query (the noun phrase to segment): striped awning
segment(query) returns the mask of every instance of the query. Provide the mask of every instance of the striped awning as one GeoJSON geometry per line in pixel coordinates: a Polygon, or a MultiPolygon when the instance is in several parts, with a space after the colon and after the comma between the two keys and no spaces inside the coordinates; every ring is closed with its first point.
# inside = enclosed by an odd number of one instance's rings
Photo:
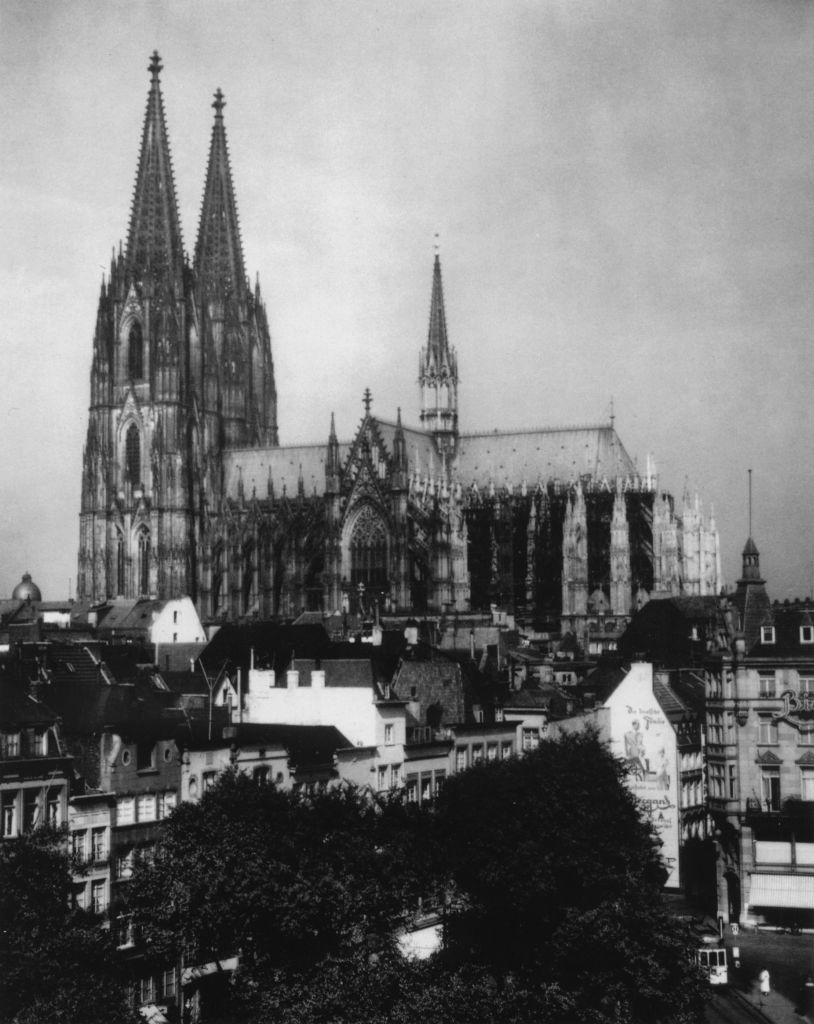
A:
{"type": "Polygon", "coordinates": [[[749,901],[750,906],[814,910],[814,875],[780,874],[752,874],[749,901]]]}

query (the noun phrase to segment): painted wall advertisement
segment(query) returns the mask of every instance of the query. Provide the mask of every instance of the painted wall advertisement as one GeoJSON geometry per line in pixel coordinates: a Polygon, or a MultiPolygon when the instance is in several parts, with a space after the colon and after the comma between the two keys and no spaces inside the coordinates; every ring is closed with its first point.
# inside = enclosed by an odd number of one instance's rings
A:
{"type": "Polygon", "coordinates": [[[651,820],[662,843],[661,854],[669,874],[665,886],[679,887],[679,851],[678,768],[676,734],[654,696],[651,665],[634,664],[630,672],[611,697],[612,749],[629,767],[628,784],[651,820]]]}

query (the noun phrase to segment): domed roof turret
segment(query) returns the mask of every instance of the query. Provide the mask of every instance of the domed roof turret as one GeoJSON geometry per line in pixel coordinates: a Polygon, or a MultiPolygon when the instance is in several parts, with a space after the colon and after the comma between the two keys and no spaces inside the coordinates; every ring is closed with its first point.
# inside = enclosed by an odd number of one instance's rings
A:
{"type": "Polygon", "coordinates": [[[42,601],[42,596],[39,587],[33,582],[30,574],[27,572],[23,574],[21,582],[15,588],[12,595],[12,600],[33,601],[42,601]]]}

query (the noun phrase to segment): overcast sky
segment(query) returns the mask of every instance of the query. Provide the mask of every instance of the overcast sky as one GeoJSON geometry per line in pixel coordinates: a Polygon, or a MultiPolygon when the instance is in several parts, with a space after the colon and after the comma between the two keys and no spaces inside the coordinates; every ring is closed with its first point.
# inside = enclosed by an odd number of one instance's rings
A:
{"type": "Polygon", "coordinates": [[[417,354],[426,337],[435,232],[440,238],[449,334],[458,354],[462,430],[594,424],[608,419],[612,399],[619,435],[642,469],[652,451],[664,485],[680,498],[687,486],[718,519],[727,583],[736,580],[747,532],[747,469],[754,468],[753,533],[773,598],[810,594],[814,572],[813,345],[814,297],[814,5],[803,0],[613,0],[431,0],[87,2],[0,0],[3,115],[0,131],[0,265],[3,461],[0,477],[0,597],[29,569],[48,600],[75,592],[82,449],[86,428],[93,330],[101,276],[126,229],[149,82],[148,57],[157,48],[164,64],[162,84],[186,249],[193,250],[217,87],[222,88],[247,272],[260,277],[271,323],[282,443],[325,441],[333,409],[340,437],[352,436],[362,412],[362,391],[371,387],[374,413],[418,424],[417,354]]]}

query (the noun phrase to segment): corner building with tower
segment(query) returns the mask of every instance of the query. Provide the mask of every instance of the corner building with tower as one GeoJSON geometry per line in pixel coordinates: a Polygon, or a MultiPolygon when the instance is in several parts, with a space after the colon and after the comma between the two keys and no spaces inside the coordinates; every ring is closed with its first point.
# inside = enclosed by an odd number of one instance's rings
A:
{"type": "Polygon", "coordinates": [[[419,427],[377,416],[364,381],[363,415],[353,438],[340,442],[332,415],[326,444],[279,445],[277,399],[268,319],[259,284],[251,287],[246,274],[224,122],[224,98],[218,89],[197,241],[191,263],[184,252],[160,82],[161,62],[154,54],[126,247],[115,255],[101,289],[94,339],[89,420],[83,463],[77,595],[93,602],[115,597],[190,595],[205,619],[288,616],[307,610],[371,610],[412,613],[480,610],[495,604],[533,614],[538,620],[578,631],[591,617],[625,617],[654,594],[716,594],[722,585],[716,525],[687,494],[681,506],[660,488],[649,459],[644,474],[637,469],[610,422],[577,428],[461,433],[458,414],[458,362],[447,333],[440,258],[434,258],[428,335],[419,357],[419,427]]]}

